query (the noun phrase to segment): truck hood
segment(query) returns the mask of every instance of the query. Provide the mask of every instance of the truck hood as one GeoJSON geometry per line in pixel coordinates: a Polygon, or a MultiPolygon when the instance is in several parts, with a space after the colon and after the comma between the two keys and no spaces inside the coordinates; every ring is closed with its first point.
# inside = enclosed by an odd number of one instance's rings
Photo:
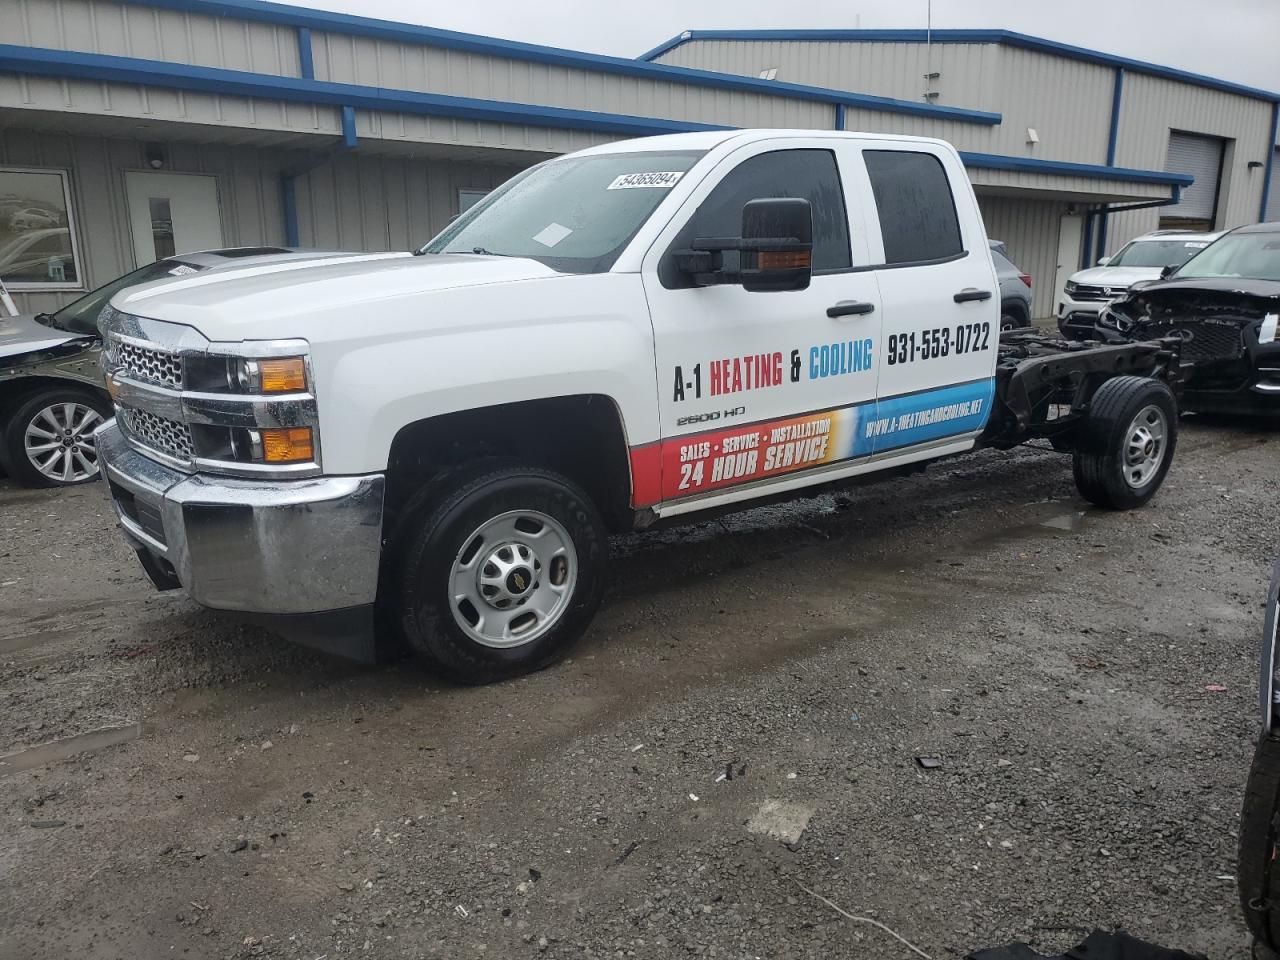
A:
{"type": "Polygon", "coordinates": [[[36,322],[33,315],[25,314],[14,317],[0,316],[0,366],[4,366],[9,359],[35,352],[49,349],[78,338],[78,335],[65,332],[36,322]]]}
{"type": "Polygon", "coordinates": [[[1158,279],[1162,269],[1158,267],[1131,267],[1121,266],[1113,267],[1103,266],[1090,268],[1073,273],[1068,280],[1075,283],[1117,288],[1122,290],[1139,281],[1158,279]]]}
{"type": "MultiPolygon", "coordinates": [[[[484,255],[416,255],[397,253],[347,259],[287,263],[249,271],[226,270],[150,284],[121,292],[112,299],[112,308],[126,313],[193,326],[211,340],[306,338],[314,331],[314,318],[318,312],[345,314],[352,323],[366,324],[376,319],[380,304],[417,297],[437,291],[565,276],[534,260],[484,255]]],[[[423,324],[432,322],[430,311],[423,311],[423,324]]]]}

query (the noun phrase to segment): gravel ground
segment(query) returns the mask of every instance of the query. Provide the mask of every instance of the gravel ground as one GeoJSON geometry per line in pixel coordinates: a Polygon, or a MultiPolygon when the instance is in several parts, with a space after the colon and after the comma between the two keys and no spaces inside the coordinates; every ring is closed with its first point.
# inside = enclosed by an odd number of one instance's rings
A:
{"type": "Polygon", "coordinates": [[[281,957],[908,958],[916,955],[878,927],[846,919],[816,896],[888,926],[937,959],[1019,939],[1054,953],[1101,926],[1221,959],[1248,955],[1233,880],[1238,808],[1256,730],[1255,669],[1268,567],[1279,542],[1277,431],[1202,419],[1184,421],[1182,447],[1164,490],[1147,509],[1120,515],[1090,510],[1074,494],[1067,461],[1046,451],[982,452],[905,479],[615,543],[614,589],[572,661],[518,682],[482,689],[450,688],[408,662],[365,668],[314,654],[152,590],[112,527],[100,489],[31,493],[0,481],[0,750],[0,956],[22,958],[281,957]]]}

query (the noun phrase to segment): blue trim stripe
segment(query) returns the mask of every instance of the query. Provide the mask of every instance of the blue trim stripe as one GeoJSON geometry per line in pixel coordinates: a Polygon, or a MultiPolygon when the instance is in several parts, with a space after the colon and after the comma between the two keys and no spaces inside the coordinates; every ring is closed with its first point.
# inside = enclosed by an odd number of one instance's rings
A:
{"type": "Polygon", "coordinates": [[[298,26],[297,31],[300,70],[298,75],[305,79],[314,79],[314,68],[311,32],[308,27],[298,26]]]}
{"type": "Polygon", "coordinates": [[[1113,91],[1106,159],[1107,166],[1114,166],[1117,149],[1119,128],[1125,72],[1124,68],[1116,68],[1114,76],[1113,91]]]}
{"type": "Polygon", "coordinates": [[[1053,161],[960,151],[961,159],[967,167],[1037,173],[1054,175],[1088,177],[1136,183],[1149,183],[1173,186],[1187,186],[1194,182],[1194,177],[1188,174],[1059,161],[1053,161]]]}
{"type": "MultiPolygon", "coordinates": [[[[0,71],[182,89],[216,94],[324,104],[342,108],[344,141],[351,147],[355,144],[354,109],[401,111],[408,113],[555,128],[588,130],[637,136],[670,133],[736,129],[728,126],[477,99],[259,74],[151,60],[0,44],[0,71]]],[[[1188,185],[1194,180],[1190,175],[968,152],[960,152],[965,166],[1066,176],[1082,176],[1128,182],[1188,185]]]]}
{"type": "Polygon", "coordinates": [[[347,148],[352,149],[358,146],[354,108],[348,104],[341,107],[341,124],[344,143],[347,148]]]}
{"type": "MultiPolygon", "coordinates": [[[[983,44],[1002,44],[1163,78],[1273,102],[1280,102],[1280,94],[1204,75],[1006,30],[974,29],[935,29],[931,31],[932,43],[983,44]]],[[[814,30],[689,30],[640,56],[645,61],[668,52],[686,42],[702,40],[769,41],[926,42],[928,30],[814,30]]]]}
{"type": "Polygon", "coordinates": [[[594,54],[420,26],[255,0],[124,0],[134,4],[210,16],[235,18],[307,28],[312,30],[437,47],[506,58],[691,85],[735,90],[828,103],[844,103],[864,109],[989,125],[1000,124],[1001,114],[868,95],[852,92],[651,63],[635,59],[594,54]]]}
{"type": "Polygon", "coordinates": [[[1269,135],[1267,141],[1267,154],[1264,164],[1264,177],[1261,200],[1259,210],[1259,222],[1265,221],[1267,217],[1276,151],[1276,143],[1277,137],[1280,132],[1280,102],[1273,106],[1269,135]]]}
{"type": "Polygon", "coordinates": [[[295,177],[283,173],[280,178],[281,194],[286,246],[295,247],[299,246],[299,229],[297,211],[296,190],[295,177]]]}
{"type": "Polygon", "coordinates": [[[424,93],[277,76],[115,56],[0,44],[0,71],[174,88],[215,94],[263,98],[375,110],[383,110],[502,123],[513,123],[544,127],[600,131],[635,136],[683,132],[734,129],[726,126],[424,93]]]}

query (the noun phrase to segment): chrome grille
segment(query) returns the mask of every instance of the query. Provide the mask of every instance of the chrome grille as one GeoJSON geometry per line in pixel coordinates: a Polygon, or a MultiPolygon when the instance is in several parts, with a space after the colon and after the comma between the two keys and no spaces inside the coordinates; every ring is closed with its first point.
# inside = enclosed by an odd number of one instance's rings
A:
{"type": "Polygon", "coordinates": [[[1077,284],[1069,294],[1073,300],[1087,302],[1091,301],[1100,302],[1106,302],[1126,294],[1127,287],[1120,285],[1106,287],[1099,285],[1077,284]]]}
{"type": "Polygon", "coordinates": [[[135,408],[121,407],[119,413],[130,435],[140,442],[170,456],[189,461],[195,457],[191,429],[185,424],[135,408]]]}
{"type": "Polygon", "coordinates": [[[116,346],[115,359],[118,368],[131,378],[181,390],[183,384],[182,360],[176,355],[120,341],[116,346]]]}

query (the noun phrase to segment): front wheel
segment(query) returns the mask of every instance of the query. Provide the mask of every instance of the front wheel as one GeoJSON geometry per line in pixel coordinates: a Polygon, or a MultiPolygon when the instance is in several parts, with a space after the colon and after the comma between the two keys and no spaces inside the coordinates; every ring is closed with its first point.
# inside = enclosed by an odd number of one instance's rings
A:
{"type": "Polygon", "coordinates": [[[22,400],[13,408],[0,428],[0,457],[13,479],[28,487],[69,486],[93,480],[99,475],[99,465],[92,432],[110,416],[110,404],[103,398],[88,391],[69,386],[41,389],[22,400]]]}
{"type": "Polygon", "coordinates": [[[1112,378],[1102,384],[1092,398],[1087,416],[1078,433],[1078,443],[1073,460],[1074,479],[1081,495],[1095,505],[1116,510],[1131,509],[1145,504],[1159,489],[1171,465],[1176,445],[1178,425],[1176,400],[1168,386],[1157,380],[1133,376],[1112,378]]]}
{"type": "Polygon", "coordinates": [[[405,640],[422,659],[456,681],[469,684],[491,683],[543,668],[563,656],[589,625],[603,594],[608,551],[607,532],[597,510],[585,492],[567,478],[539,468],[511,466],[458,475],[438,488],[440,492],[407,518],[397,569],[390,572],[396,586],[389,599],[405,640]]]}

